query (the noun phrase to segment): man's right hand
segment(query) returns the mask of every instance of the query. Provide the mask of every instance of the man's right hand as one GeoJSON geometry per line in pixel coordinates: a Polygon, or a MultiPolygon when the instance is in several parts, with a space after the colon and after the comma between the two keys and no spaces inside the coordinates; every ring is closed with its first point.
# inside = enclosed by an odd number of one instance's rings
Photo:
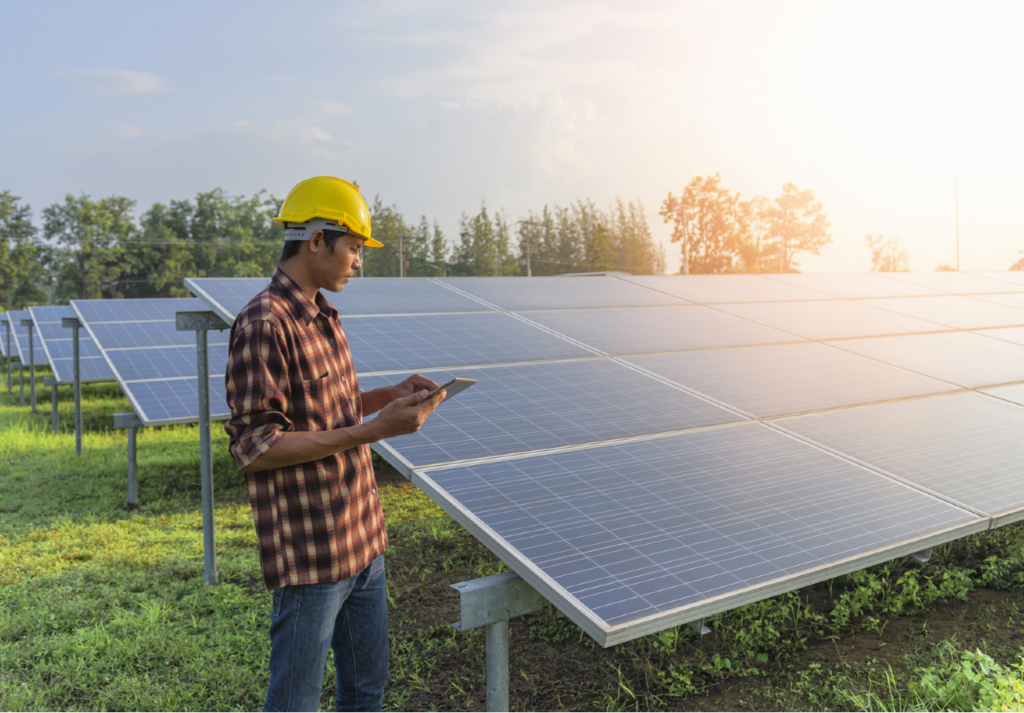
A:
{"type": "Polygon", "coordinates": [[[411,395],[394,400],[384,407],[370,423],[373,428],[374,434],[378,440],[413,433],[418,431],[427,418],[445,397],[446,393],[443,389],[431,398],[426,398],[430,391],[421,391],[411,395]]]}

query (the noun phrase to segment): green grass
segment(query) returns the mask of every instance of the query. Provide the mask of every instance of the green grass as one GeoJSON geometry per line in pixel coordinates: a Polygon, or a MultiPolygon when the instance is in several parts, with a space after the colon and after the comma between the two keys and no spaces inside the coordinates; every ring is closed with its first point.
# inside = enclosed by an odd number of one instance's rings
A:
{"type": "MultiPolygon", "coordinates": [[[[0,710],[241,710],[261,708],[268,678],[270,594],[263,589],[246,486],[227,452],[227,439],[218,423],[213,426],[216,540],[221,584],[204,587],[197,428],[186,426],[139,430],[139,508],[131,511],[126,504],[126,433],[112,430],[112,414],[131,409],[114,384],[84,387],[84,454],[75,455],[70,389],[61,388],[61,433],[50,433],[49,390],[40,386],[38,415],[17,404],[17,395],[0,391],[0,710]]],[[[1022,625],[1015,597],[1024,581],[1024,528],[1013,526],[941,547],[927,566],[902,560],[738,609],[708,621],[713,634],[702,639],[684,626],[605,650],[600,648],[569,620],[553,609],[512,621],[512,705],[521,709],[899,709],[1012,707],[1022,689],[1019,653],[1022,625]],[[881,651],[841,659],[829,652],[867,639],[881,651]]],[[[379,485],[392,545],[388,555],[392,658],[386,709],[480,709],[484,701],[483,631],[456,633],[457,598],[447,585],[502,570],[504,566],[417,489],[391,476],[379,485]]],[[[333,672],[325,669],[323,705],[330,708],[333,672]]]]}

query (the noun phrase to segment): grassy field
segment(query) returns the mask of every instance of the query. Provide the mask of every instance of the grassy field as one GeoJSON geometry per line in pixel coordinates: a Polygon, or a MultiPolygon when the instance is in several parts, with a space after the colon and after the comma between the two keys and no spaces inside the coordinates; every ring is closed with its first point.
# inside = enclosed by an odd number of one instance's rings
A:
{"type": "MultiPolygon", "coordinates": [[[[70,388],[61,388],[61,434],[50,433],[49,394],[38,371],[39,414],[17,405],[17,395],[0,391],[0,710],[259,710],[266,687],[270,598],[261,583],[254,531],[243,481],[227,454],[227,439],[217,423],[213,430],[219,586],[203,587],[197,429],[185,426],[140,430],[138,444],[140,509],[126,506],[126,433],[110,430],[113,412],[131,410],[115,385],[84,386],[84,455],[75,455],[70,388]]],[[[511,622],[511,704],[514,709],[643,710],[928,710],[1021,709],[1024,705],[1021,662],[1024,622],[1024,528],[1013,526],[938,548],[927,565],[901,560],[737,610],[707,622],[713,632],[701,639],[684,627],[604,650],[553,609],[511,622]]],[[[503,565],[417,490],[380,461],[375,463],[393,548],[387,553],[392,661],[385,706],[388,710],[471,710],[484,708],[483,632],[458,633],[448,625],[458,619],[458,598],[448,584],[500,571],[503,565]]],[[[332,709],[333,670],[329,661],[321,707],[332,709]]]]}

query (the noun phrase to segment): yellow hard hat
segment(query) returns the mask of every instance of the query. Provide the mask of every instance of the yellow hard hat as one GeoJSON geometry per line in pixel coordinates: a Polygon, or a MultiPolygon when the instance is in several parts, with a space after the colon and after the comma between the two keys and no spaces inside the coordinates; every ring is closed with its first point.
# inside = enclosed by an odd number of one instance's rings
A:
{"type": "Polygon", "coordinates": [[[364,240],[364,245],[368,247],[383,247],[382,243],[371,238],[371,223],[369,209],[357,186],[340,178],[325,176],[320,176],[307,179],[294,186],[283,202],[279,215],[273,220],[287,227],[286,223],[305,223],[315,218],[321,218],[335,221],[348,227],[351,232],[364,240]]]}

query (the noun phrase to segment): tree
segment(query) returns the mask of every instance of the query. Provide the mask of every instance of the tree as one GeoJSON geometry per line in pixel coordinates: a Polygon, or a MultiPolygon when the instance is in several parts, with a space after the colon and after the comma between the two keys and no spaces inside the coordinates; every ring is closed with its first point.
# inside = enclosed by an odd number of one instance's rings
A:
{"type": "Polygon", "coordinates": [[[746,201],[739,202],[737,216],[740,238],[738,242],[739,259],[745,272],[775,271],[770,263],[775,262],[764,255],[765,246],[771,230],[771,202],[765,197],[757,196],[746,201]]]}
{"type": "Polygon", "coordinates": [[[612,235],[613,244],[611,265],[613,269],[626,271],[635,274],[659,275],[665,273],[666,259],[663,247],[654,241],[644,206],[638,198],[626,203],[622,199],[616,198],[616,202],[608,214],[608,225],[612,235]]]}
{"type": "Polygon", "coordinates": [[[828,229],[831,225],[824,213],[822,204],[814,199],[813,191],[809,189],[801,191],[792,183],[788,183],[783,186],[783,191],[769,211],[770,228],[765,253],[777,259],[779,272],[789,272],[797,265],[793,259],[798,252],[808,252],[818,255],[822,247],[832,242],[828,229]]]}
{"type": "Polygon", "coordinates": [[[682,195],[677,197],[670,193],[663,203],[660,213],[666,223],[673,223],[672,241],[681,243],[682,263],[681,274],[698,273],[722,273],[730,270],[739,254],[741,238],[738,209],[739,196],[722,187],[720,174],[712,176],[696,177],[686,186],[682,195]]]}
{"type": "Polygon", "coordinates": [[[7,190],[0,191],[0,300],[8,310],[21,309],[27,306],[48,303],[49,279],[47,268],[50,252],[46,247],[35,242],[36,227],[31,223],[31,207],[20,203],[21,199],[7,190]]]}
{"type": "Polygon", "coordinates": [[[898,238],[892,238],[886,239],[883,234],[869,235],[865,236],[864,243],[871,251],[871,271],[882,272],[910,272],[910,259],[908,251],[902,246],[898,238]]]}
{"type": "Polygon", "coordinates": [[[113,196],[93,202],[85,193],[77,197],[67,194],[64,203],[55,203],[44,209],[44,236],[55,245],[53,272],[55,285],[54,301],[63,302],[69,299],[93,299],[121,297],[119,279],[124,268],[124,243],[136,230],[132,220],[132,210],[136,201],[120,196],[113,196]]]}
{"type": "MultiPolygon", "coordinates": [[[[945,264],[941,264],[935,267],[935,272],[943,272],[950,271],[948,272],[958,271],[953,267],[945,264]]],[[[1013,270],[1015,269],[1020,270],[1024,270],[1024,257],[1019,261],[1009,269],[1013,270]]]]}
{"type": "Polygon", "coordinates": [[[499,212],[493,219],[483,203],[480,212],[473,216],[463,213],[460,219],[460,242],[455,252],[455,258],[452,266],[455,274],[467,276],[501,276],[517,274],[519,269],[515,256],[510,252],[510,230],[507,222],[499,212]]]}

